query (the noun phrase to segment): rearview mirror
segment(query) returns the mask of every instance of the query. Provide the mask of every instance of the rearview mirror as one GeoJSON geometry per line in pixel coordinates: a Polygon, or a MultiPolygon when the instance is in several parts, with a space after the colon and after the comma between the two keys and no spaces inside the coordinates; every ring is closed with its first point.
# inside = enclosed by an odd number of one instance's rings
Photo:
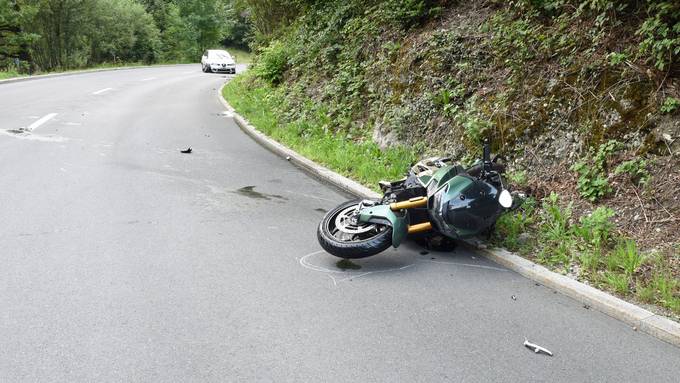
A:
{"type": "Polygon", "coordinates": [[[512,202],[512,197],[510,193],[507,189],[504,189],[500,194],[499,199],[499,203],[502,207],[506,208],[510,208],[512,206],[513,200],[512,202]]]}

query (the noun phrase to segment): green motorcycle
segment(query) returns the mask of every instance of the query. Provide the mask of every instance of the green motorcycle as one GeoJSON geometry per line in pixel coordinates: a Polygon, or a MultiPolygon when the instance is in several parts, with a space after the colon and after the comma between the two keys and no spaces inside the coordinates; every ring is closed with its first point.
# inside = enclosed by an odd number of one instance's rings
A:
{"type": "Polygon", "coordinates": [[[324,216],[317,230],[318,241],[327,252],[338,257],[349,259],[369,257],[383,251],[392,246],[397,248],[408,235],[439,237],[452,240],[462,239],[489,232],[502,212],[512,207],[513,199],[509,191],[504,188],[501,176],[505,167],[490,156],[490,144],[484,143],[482,160],[467,169],[452,163],[450,158],[429,158],[414,165],[404,179],[393,182],[380,181],[380,187],[384,195],[380,200],[355,200],[346,202],[331,210],[324,216]]]}

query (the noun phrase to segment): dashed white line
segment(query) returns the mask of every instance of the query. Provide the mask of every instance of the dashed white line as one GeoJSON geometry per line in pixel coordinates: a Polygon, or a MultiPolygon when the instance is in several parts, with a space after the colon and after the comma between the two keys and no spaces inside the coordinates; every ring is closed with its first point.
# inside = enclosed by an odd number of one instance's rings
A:
{"type": "Polygon", "coordinates": [[[142,82],[154,80],[157,78],[155,77],[149,77],[151,78],[146,78],[139,81],[144,81],[142,82]]]}
{"type": "Polygon", "coordinates": [[[38,120],[29,125],[25,130],[30,131],[32,131],[47,122],[53,118],[58,114],[56,113],[51,113],[44,116],[38,120]]]}
{"type": "Polygon", "coordinates": [[[100,90],[99,90],[92,93],[94,95],[98,95],[111,90],[114,88],[105,88],[100,90]]]}

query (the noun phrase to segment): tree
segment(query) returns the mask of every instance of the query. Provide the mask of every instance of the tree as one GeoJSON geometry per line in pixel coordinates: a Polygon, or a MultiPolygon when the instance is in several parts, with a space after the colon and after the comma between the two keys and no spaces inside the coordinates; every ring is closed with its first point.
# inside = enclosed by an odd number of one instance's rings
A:
{"type": "Polygon", "coordinates": [[[29,33],[24,30],[22,25],[25,20],[32,18],[36,10],[32,7],[20,1],[10,0],[0,0],[0,68],[13,68],[18,71],[30,70],[30,64],[31,60],[29,47],[31,43],[38,39],[38,35],[29,33]]]}

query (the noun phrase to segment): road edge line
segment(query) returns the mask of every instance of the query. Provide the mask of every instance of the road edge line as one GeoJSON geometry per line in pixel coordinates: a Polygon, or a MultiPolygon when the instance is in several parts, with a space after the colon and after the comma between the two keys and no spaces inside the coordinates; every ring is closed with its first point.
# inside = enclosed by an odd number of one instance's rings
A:
{"type": "MultiPolygon", "coordinates": [[[[527,278],[565,295],[613,318],[623,322],[649,335],[673,345],[680,347],[680,324],[665,317],[653,313],[634,304],[625,301],[610,294],[578,281],[551,271],[544,267],[529,260],[503,249],[496,248],[490,249],[482,247],[472,241],[463,241],[466,245],[475,248],[481,255],[527,278]]],[[[310,174],[318,178],[357,196],[367,198],[380,198],[379,194],[362,185],[312,161],[260,132],[230,106],[222,94],[226,81],[218,90],[218,97],[223,106],[233,114],[235,121],[239,128],[259,144],[276,154],[287,159],[310,174]]]]}
{"type": "Polygon", "coordinates": [[[84,74],[102,72],[126,70],[155,68],[185,65],[197,65],[195,64],[162,64],[160,65],[130,66],[111,68],[87,69],[64,72],[43,74],[42,75],[26,76],[12,78],[0,80],[0,85],[5,84],[52,78],[63,77],[84,74]]]}

